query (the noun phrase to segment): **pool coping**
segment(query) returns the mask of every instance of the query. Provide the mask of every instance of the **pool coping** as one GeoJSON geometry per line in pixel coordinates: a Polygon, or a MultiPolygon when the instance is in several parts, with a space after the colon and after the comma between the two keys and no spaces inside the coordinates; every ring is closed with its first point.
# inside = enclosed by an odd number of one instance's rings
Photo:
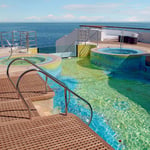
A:
{"type": "MultiPolygon", "coordinates": [[[[131,56],[139,56],[137,55],[142,56],[150,55],[150,51],[149,53],[143,51],[143,53],[131,54],[117,54],[107,53],[102,51],[98,51],[99,49],[110,48],[120,48],[118,47],[101,47],[99,48],[95,48],[91,49],[91,53],[92,52],[100,54],[111,55],[115,56],[113,55],[122,56],[128,56],[126,57],[131,56]]],[[[130,47],[129,49],[131,49],[130,47]]],[[[141,49],[140,51],[142,51],[141,49]]],[[[126,49],[127,49],[127,48],[126,47],[126,49]]],[[[136,49],[135,48],[135,50],[136,50],[136,49]]],[[[138,48],[138,50],[139,50],[139,49],[138,48]]]]}

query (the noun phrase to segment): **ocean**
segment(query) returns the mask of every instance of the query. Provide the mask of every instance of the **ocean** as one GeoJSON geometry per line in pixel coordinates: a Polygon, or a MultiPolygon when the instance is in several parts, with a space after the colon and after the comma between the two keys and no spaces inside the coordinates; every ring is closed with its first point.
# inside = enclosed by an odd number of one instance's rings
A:
{"type": "Polygon", "coordinates": [[[37,35],[37,47],[39,48],[39,52],[42,53],[54,53],[56,49],[55,46],[56,40],[60,38],[65,35],[69,34],[71,32],[76,28],[80,28],[80,25],[95,25],[114,26],[118,26],[129,27],[146,28],[150,28],[150,23],[146,22],[107,22],[98,22],[100,23],[94,22],[90,23],[84,22],[76,23],[72,23],[68,22],[70,23],[0,23],[0,32],[4,32],[19,31],[36,31],[37,35]]]}

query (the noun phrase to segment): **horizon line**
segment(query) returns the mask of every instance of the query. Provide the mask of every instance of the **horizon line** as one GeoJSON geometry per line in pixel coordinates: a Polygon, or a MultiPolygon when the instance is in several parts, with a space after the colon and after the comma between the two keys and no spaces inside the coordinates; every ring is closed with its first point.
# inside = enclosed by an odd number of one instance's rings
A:
{"type": "Polygon", "coordinates": [[[58,21],[54,22],[49,22],[45,21],[41,22],[37,21],[30,22],[29,20],[29,22],[21,21],[12,21],[8,22],[0,22],[1,23],[150,23],[150,21],[132,21],[134,22],[128,21],[109,21],[111,22],[107,21],[103,21],[97,22],[99,21],[92,21],[94,22],[90,21],[82,21],[84,22],[78,21],[60,21],[56,22],[58,21]]]}

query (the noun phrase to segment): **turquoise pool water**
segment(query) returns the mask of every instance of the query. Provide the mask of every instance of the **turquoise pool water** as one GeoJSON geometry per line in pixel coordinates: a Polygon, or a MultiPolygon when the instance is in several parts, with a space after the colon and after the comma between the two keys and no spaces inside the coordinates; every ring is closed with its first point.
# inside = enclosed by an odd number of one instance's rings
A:
{"type": "MultiPolygon", "coordinates": [[[[112,146],[116,149],[139,150],[148,150],[150,146],[150,137],[149,139],[150,131],[150,91],[150,82],[143,80],[137,78],[133,80],[132,78],[124,76],[111,76],[103,70],[94,65],[91,64],[88,59],[72,58],[74,59],[64,59],[62,66],[62,74],[59,78],[78,94],[90,102],[94,110],[94,114],[93,119],[90,126],[94,131],[102,137],[112,146]]],[[[81,115],[87,118],[81,118],[87,120],[88,118],[89,113],[88,108],[84,107],[84,103],[80,105],[78,101],[73,97],[71,99],[72,103],[70,106],[69,111],[76,110],[73,112],[80,116],[81,115]]],[[[56,95],[54,99],[54,107],[58,107],[63,111],[61,106],[64,106],[63,100],[58,103],[58,98],[63,97],[64,91],[58,86],[51,84],[56,92],[56,95]],[[61,95],[57,94],[61,93],[61,95]]]]}
{"type": "MultiPolygon", "coordinates": [[[[52,61],[52,58],[50,57],[45,56],[41,55],[36,55],[32,56],[33,55],[27,57],[27,56],[18,57],[19,58],[23,58],[27,59],[33,63],[36,64],[41,64],[46,63],[52,61]]],[[[17,57],[13,58],[8,59],[8,57],[3,57],[1,58],[0,59],[0,65],[8,65],[12,60],[16,58],[17,57]]],[[[13,65],[20,65],[18,66],[23,65],[31,65],[29,63],[25,61],[20,60],[15,62],[14,61],[13,65]]]]}
{"type": "Polygon", "coordinates": [[[91,55],[90,57],[91,63],[95,64],[96,65],[104,68],[108,70],[110,70],[132,72],[138,71],[143,69],[145,65],[145,56],[142,54],[143,52],[139,50],[133,49],[121,48],[103,48],[101,49],[95,49],[91,51],[91,55]]]}
{"type": "Polygon", "coordinates": [[[103,49],[98,49],[99,52],[102,52],[110,54],[139,54],[143,53],[143,52],[139,50],[133,49],[127,48],[129,49],[125,48],[101,48],[103,49]]]}

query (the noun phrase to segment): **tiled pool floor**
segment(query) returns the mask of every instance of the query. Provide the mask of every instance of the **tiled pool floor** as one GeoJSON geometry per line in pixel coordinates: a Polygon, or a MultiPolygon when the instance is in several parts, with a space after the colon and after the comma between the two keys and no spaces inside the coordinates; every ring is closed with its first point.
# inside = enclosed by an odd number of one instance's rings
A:
{"type": "Polygon", "coordinates": [[[138,80],[133,80],[126,78],[116,78],[107,76],[104,71],[97,67],[91,64],[88,59],[82,58],[73,58],[71,59],[64,59],[62,63],[62,75],[67,76],[74,78],[79,82],[75,90],[78,94],[90,102],[95,111],[99,114],[104,117],[106,123],[114,130],[116,134],[114,135],[118,142],[125,146],[123,149],[134,150],[146,150],[150,149],[150,82],[145,82],[138,80]]]}

